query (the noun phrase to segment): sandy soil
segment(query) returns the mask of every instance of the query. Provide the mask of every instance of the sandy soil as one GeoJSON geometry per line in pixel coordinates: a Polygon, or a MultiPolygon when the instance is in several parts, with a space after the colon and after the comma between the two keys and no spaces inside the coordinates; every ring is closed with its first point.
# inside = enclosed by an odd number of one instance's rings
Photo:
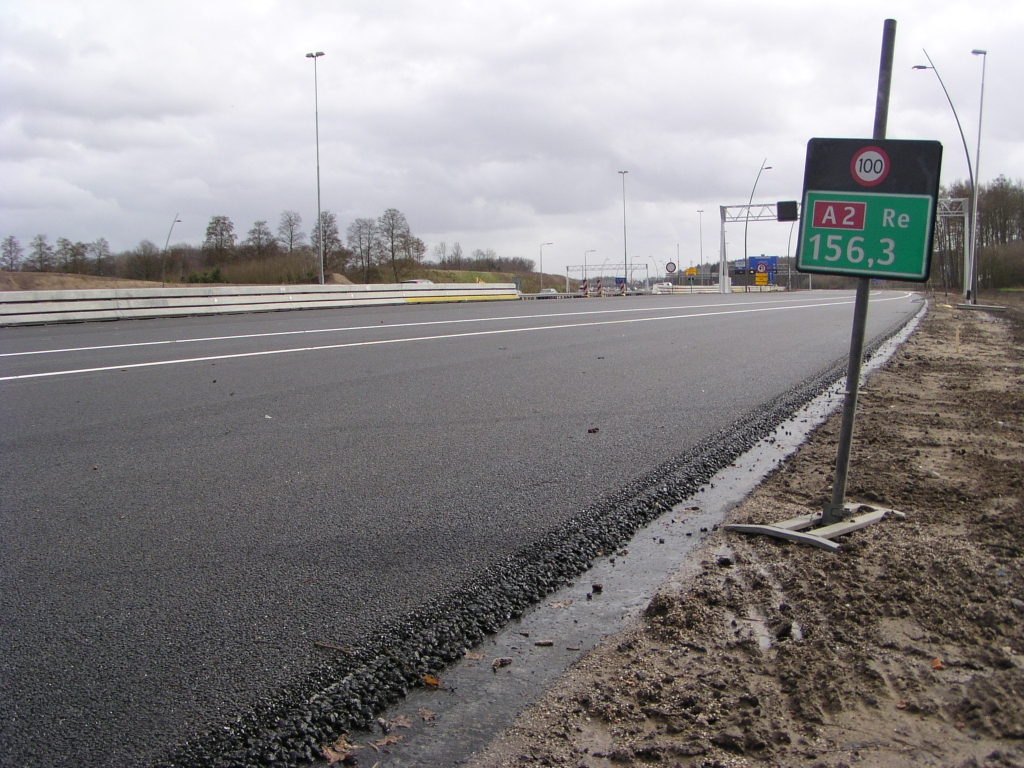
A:
{"type": "Polygon", "coordinates": [[[161,282],[156,282],[64,273],[16,272],[0,271],[0,291],[35,290],[75,290],[121,288],[146,288],[161,287],[161,282]]]}
{"type": "MultiPolygon", "coordinates": [[[[906,514],[842,537],[842,553],[718,530],[709,537],[690,575],[672,581],[651,601],[641,622],[581,659],[541,701],[521,714],[514,726],[471,762],[473,768],[528,765],[617,766],[939,766],[1024,766],[1024,323],[1024,301],[1005,314],[958,311],[937,296],[921,326],[884,369],[870,379],[860,402],[847,499],[898,509],[906,514]]],[[[727,522],[774,522],[819,510],[830,495],[839,419],[837,414],[740,506],[729,514],[727,522]]]]}

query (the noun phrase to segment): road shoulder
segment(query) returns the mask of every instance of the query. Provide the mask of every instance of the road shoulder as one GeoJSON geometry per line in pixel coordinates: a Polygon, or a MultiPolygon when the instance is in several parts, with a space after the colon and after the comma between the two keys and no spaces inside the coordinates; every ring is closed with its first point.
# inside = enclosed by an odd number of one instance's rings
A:
{"type": "MultiPolygon", "coordinates": [[[[1005,316],[958,311],[939,297],[913,337],[867,385],[860,402],[847,499],[898,509],[907,514],[843,537],[839,555],[776,540],[716,531],[702,546],[699,566],[691,576],[666,583],[634,627],[607,640],[577,662],[541,700],[525,710],[510,728],[469,763],[475,768],[521,765],[615,766],[652,763],[685,766],[806,765],[914,765],[995,766],[1024,764],[1024,710],[1019,705],[1024,683],[1024,394],[1024,306],[1016,305],[1005,316]]],[[[727,522],[768,523],[818,510],[829,495],[838,426],[837,413],[730,515],[727,522]]]]}

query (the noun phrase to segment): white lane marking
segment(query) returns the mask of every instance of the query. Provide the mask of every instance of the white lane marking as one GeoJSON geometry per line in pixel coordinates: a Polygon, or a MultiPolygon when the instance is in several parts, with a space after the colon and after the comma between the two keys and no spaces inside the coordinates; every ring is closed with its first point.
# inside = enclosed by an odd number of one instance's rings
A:
{"type": "MultiPolygon", "coordinates": [[[[709,312],[702,313],[641,318],[631,318],[518,328],[503,329],[377,340],[240,353],[157,361],[7,376],[0,377],[0,382],[53,377],[77,374],[94,373],[173,365],[197,362],[205,362],[294,353],[342,349],[460,338],[600,326],[673,320],[685,320],[703,317],[778,311],[848,305],[854,303],[854,296],[847,299],[825,303],[709,312]]],[[[891,297],[878,301],[893,301],[905,297],[891,297]]]]}
{"type": "MultiPolygon", "coordinates": [[[[341,327],[219,336],[189,338],[53,349],[0,353],[0,358],[130,348],[204,342],[227,341],[261,338],[267,338],[307,334],[338,333],[377,329],[383,327],[379,325],[341,327]]],[[[709,305],[687,306],[590,310],[582,312],[561,312],[543,315],[501,316],[452,320],[420,321],[383,326],[389,329],[486,322],[508,320],[527,320],[539,318],[574,317],[591,315],[700,309],[709,305]]],[[[767,299],[765,303],[780,303],[798,301],[802,299],[767,299]]],[[[744,301],[713,305],[717,307],[740,306],[744,301]]],[[[833,297],[816,297],[805,300],[825,302],[833,297]]],[[[901,298],[911,295],[908,291],[901,298]]]]}

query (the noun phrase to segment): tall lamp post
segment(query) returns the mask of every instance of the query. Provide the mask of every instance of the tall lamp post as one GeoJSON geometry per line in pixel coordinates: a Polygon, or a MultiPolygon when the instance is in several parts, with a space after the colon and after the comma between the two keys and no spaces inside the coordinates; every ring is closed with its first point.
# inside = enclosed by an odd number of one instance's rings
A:
{"type": "Polygon", "coordinates": [[[174,224],[180,223],[180,219],[178,219],[179,214],[176,213],[169,230],[162,256],[161,263],[161,283],[164,284],[165,280],[165,270],[166,256],[169,245],[169,241],[173,230],[174,224]]]}
{"type": "Polygon", "coordinates": [[[698,209],[699,218],[699,222],[700,256],[700,262],[698,266],[698,272],[703,264],[703,251],[702,228],[702,217],[703,209],[698,209]]]}
{"type": "MultiPolygon", "coordinates": [[[[596,252],[596,249],[592,249],[590,250],[586,250],[584,254],[583,279],[586,280],[587,278],[587,254],[596,252]]],[[[588,293],[589,291],[589,285],[588,287],[588,293]]]]}
{"type": "MultiPolygon", "coordinates": [[[[969,151],[959,118],[950,96],[938,71],[927,52],[922,49],[930,65],[916,65],[911,68],[917,70],[932,70],[938,79],[952,111],[959,131],[967,162],[972,199],[972,209],[976,211],[977,189],[974,170],[972,165],[969,151]]],[[[964,263],[963,290],[965,301],[970,301],[972,296],[972,266],[975,262],[975,233],[973,214],[969,233],[965,231],[965,236],[968,246],[969,259],[964,263]]],[[[981,116],[979,112],[979,154],[980,152],[980,124],[981,116]]]]}
{"type": "Polygon", "coordinates": [[[554,243],[544,243],[540,245],[540,290],[543,290],[543,278],[544,274],[543,269],[543,247],[546,245],[551,245],[554,243]]]}
{"type": "Polygon", "coordinates": [[[628,274],[628,256],[626,230],[626,207],[625,184],[625,176],[629,171],[621,171],[617,172],[622,176],[623,206],[624,260],[624,280],[628,274]]]}
{"type": "Polygon", "coordinates": [[[319,284],[324,285],[324,246],[323,227],[321,211],[321,199],[319,153],[318,114],[317,58],[324,56],[324,52],[318,51],[314,53],[307,53],[305,57],[313,59],[314,66],[315,123],[316,137],[316,164],[317,186],[317,222],[319,261],[319,284]]]}
{"type": "Polygon", "coordinates": [[[752,204],[752,200],[761,174],[764,170],[771,170],[772,166],[766,166],[767,158],[765,158],[755,180],[748,203],[746,211],[744,234],[744,251],[745,273],[745,293],[750,284],[749,265],[749,258],[747,252],[747,234],[749,223],[749,209],[752,204]]]}
{"type": "MultiPolygon", "coordinates": [[[[977,305],[978,283],[978,251],[977,247],[980,236],[980,228],[978,218],[979,190],[974,188],[971,220],[972,224],[972,258],[971,281],[971,302],[977,305]]],[[[987,50],[973,49],[971,55],[982,56],[983,63],[979,107],[977,144],[974,169],[978,184],[980,187],[980,150],[984,93],[985,71],[987,63],[987,50]]]]}

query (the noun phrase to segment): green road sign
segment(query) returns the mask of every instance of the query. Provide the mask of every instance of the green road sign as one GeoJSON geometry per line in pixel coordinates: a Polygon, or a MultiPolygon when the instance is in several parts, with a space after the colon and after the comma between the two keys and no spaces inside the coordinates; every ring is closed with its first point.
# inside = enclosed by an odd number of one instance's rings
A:
{"type": "Polygon", "coordinates": [[[808,142],[797,254],[797,270],[804,272],[924,282],[929,274],[942,148],[938,142],[864,139],[815,139],[808,142]]]}
{"type": "Polygon", "coordinates": [[[881,195],[874,193],[862,193],[806,190],[803,203],[804,219],[802,223],[797,267],[800,271],[865,277],[922,281],[927,279],[934,213],[934,199],[927,195],[881,195]]]}

